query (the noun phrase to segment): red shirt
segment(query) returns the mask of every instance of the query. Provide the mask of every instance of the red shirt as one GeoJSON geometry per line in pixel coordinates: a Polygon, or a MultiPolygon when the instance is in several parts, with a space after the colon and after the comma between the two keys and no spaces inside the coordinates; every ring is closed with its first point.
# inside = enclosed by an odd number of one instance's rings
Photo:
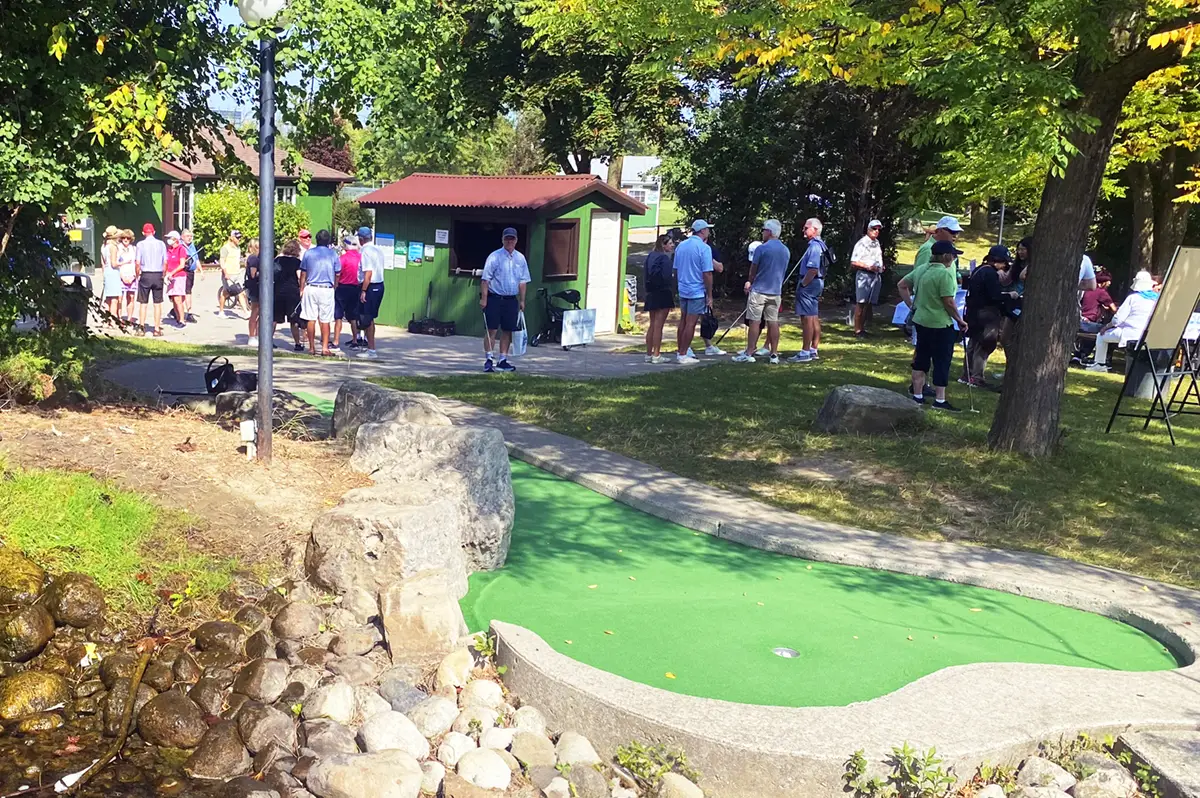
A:
{"type": "Polygon", "coordinates": [[[187,247],[181,244],[177,244],[176,246],[167,248],[167,252],[165,266],[165,272],[168,277],[176,277],[180,272],[184,271],[187,259],[187,247]]]}
{"type": "Polygon", "coordinates": [[[1097,288],[1083,293],[1081,301],[1081,313],[1083,318],[1092,322],[1099,322],[1102,317],[1102,310],[1114,304],[1112,299],[1105,288],[1097,288]]]}
{"type": "Polygon", "coordinates": [[[341,255],[340,261],[339,284],[345,285],[358,284],[361,282],[361,275],[360,271],[361,261],[361,253],[356,250],[349,250],[341,255]]]}

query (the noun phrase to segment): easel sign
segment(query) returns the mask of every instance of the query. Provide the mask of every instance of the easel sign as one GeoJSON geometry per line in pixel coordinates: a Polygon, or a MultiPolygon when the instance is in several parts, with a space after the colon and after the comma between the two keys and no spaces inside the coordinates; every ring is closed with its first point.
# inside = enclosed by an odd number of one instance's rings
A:
{"type": "Polygon", "coordinates": [[[1160,296],[1146,329],[1133,352],[1133,358],[1145,358],[1154,380],[1154,397],[1150,409],[1144,414],[1119,412],[1126,390],[1137,369],[1129,368],[1106,431],[1110,432],[1117,416],[1144,419],[1144,431],[1153,419],[1165,422],[1173,446],[1176,442],[1170,418],[1179,415],[1200,415],[1200,410],[1187,409],[1194,404],[1200,408],[1200,360],[1195,345],[1188,340],[1187,334],[1200,299],[1200,248],[1179,248],[1165,277],[1160,296]],[[1160,370],[1154,356],[1154,352],[1171,352],[1171,357],[1160,370]],[[1175,383],[1169,400],[1164,395],[1164,389],[1173,379],[1175,383]],[[1187,386],[1181,399],[1180,389],[1187,386]]]}
{"type": "Polygon", "coordinates": [[[568,310],[564,312],[561,345],[565,348],[593,343],[595,339],[596,309],[568,310]]]}

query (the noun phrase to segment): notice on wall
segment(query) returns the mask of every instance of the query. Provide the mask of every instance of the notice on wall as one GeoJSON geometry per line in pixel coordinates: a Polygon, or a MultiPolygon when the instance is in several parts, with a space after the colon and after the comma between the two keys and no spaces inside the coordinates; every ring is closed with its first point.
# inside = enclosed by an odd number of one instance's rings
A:
{"type": "Polygon", "coordinates": [[[567,347],[593,343],[595,339],[596,309],[568,310],[564,312],[561,346],[567,347]]]}
{"type": "Polygon", "coordinates": [[[435,232],[435,244],[441,245],[445,245],[449,243],[449,230],[445,229],[437,229],[435,232]]]}
{"type": "Polygon", "coordinates": [[[430,263],[434,262],[436,253],[435,245],[431,244],[424,244],[424,262],[430,263]]]}
{"type": "Polygon", "coordinates": [[[382,252],[384,259],[384,269],[386,270],[394,267],[391,264],[394,241],[394,236],[390,234],[377,234],[375,237],[375,242],[382,252]]]}
{"type": "Polygon", "coordinates": [[[421,242],[409,242],[407,255],[408,261],[414,265],[418,265],[422,262],[424,255],[424,244],[421,242]]]}
{"type": "Polygon", "coordinates": [[[398,254],[394,254],[394,268],[403,269],[407,268],[407,253],[400,253],[398,254]]]}
{"type": "Polygon", "coordinates": [[[392,268],[403,269],[407,268],[407,242],[403,241],[396,241],[388,257],[391,264],[388,268],[392,268]]]}

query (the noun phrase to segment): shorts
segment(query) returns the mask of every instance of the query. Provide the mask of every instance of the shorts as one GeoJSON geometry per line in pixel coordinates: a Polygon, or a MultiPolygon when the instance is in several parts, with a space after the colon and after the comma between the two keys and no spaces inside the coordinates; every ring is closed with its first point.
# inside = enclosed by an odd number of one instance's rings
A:
{"type": "Polygon", "coordinates": [[[196,274],[194,270],[187,272],[185,290],[186,294],[190,296],[193,292],[196,274]]]}
{"type": "Polygon", "coordinates": [[[819,299],[823,291],[824,284],[823,279],[818,277],[813,280],[808,286],[798,288],[796,296],[795,309],[795,314],[802,317],[809,316],[817,316],[819,312],[819,299]]]}
{"type": "Polygon", "coordinates": [[[247,281],[244,286],[248,301],[252,304],[259,304],[259,285],[256,280],[255,282],[247,281]]]}
{"type": "Polygon", "coordinates": [[[763,294],[752,290],[749,295],[747,303],[747,320],[751,322],[765,321],[772,324],[778,322],[778,314],[781,301],[781,296],[763,294]]]}
{"type": "Polygon", "coordinates": [[[703,315],[708,305],[706,298],[684,298],[680,297],[679,306],[683,315],[696,316],[703,315]]]}
{"type": "Polygon", "coordinates": [[[670,289],[660,289],[647,292],[644,303],[646,311],[667,310],[674,308],[675,304],[673,293],[670,289]]]}
{"type": "Polygon", "coordinates": [[[490,331],[501,330],[512,332],[517,329],[519,310],[519,302],[517,296],[498,295],[489,291],[487,302],[484,312],[487,329],[490,331]]]}
{"type": "Polygon", "coordinates": [[[282,324],[286,322],[300,325],[299,308],[301,301],[297,285],[290,289],[276,294],[273,309],[273,319],[276,324],[282,324]]]}
{"type": "Polygon", "coordinates": [[[932,367],[931,381],[935,387],[947,387],[957,336],[957,332],[953,326],[941,328],[929,328],[916,324],[917,342],[912,367],[913,371],[930,372],[932,367]]]}
{"type": "Polygon", "coordinates": [[[186,276],[182,274],[172,277],[169,283],[167,291],[168,297],[182,296],[186,296],[186,276]]]}
{"type": "Polygon", "coordinates": [[[878,304],[881,290],[882,280],[880,274],[856,270],[856,301],[859,305],[868,303],[874,305],[878,304]]]}
{"type": "Polygon", "coordinates": [[[339,284],[335,290],[335,307],[334,314],[335,320],[351,320],[357,322],[360,315],[360,301],[361,287],[357,282],[353,284],[339,284]]]}
{"type": "Polygon", "coordinates": [[[369,284],[365,301],[360,302],[359,319],[360,328],[369,328],[379,315],[381,303],[384,296],[384,282],[373,282],[369,284]]]}
{"type": "Polygon", "coordinates": [[[139,303],[147,303],[153,294],[153,303],[160,304],[163,300],[164,278],[163,273],[159,272],[143,272],[138,283],[138,299],[139,303]]]}
{"type": "Polygon", "coordinates": [[[324,324],[334,321],[334,310],[335,302],[333,286],[318,286],[310,285],[305,287],[301,300],[301,314],[304,319],[324,324]]]}

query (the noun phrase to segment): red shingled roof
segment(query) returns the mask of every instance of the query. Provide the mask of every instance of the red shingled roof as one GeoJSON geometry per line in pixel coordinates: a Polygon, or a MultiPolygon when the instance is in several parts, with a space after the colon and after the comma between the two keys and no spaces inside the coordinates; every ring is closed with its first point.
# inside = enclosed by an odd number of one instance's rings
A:
{"type": "MultiPolygon", "coordinates": [[[[185,154],[182,158],[161,161],[159,169],[178,179],[190,180],[223,176],[230,171],[197,148],[185,154]]],[[[348,183],[354,179],[351,175],[305,158],[299,158],[298,170],[286,171],[283,166],[286,154],[278,145],[274,151],[276,179],[297,180],[301,171],[310,174],[313,181],[348,183]]],[[[259,176],[259,153],[250,145],[235,135],[228,132],[224,134],[231,146],[234,157],[246,165],[255,178],[259,176]]],[[[223,143],[213,142],[219,157],[224,155],[223,143]]]]}
{"type": "Polygon", "coordinates": [[[592,175],[527,176],[477,176],[416,173],[359,198],[359,204],[369,207],[392,205],[474,208],[545,210],[567,204],[594,192],[601,193],[633,214],[643,214],[647,206],[592,175]]]}

